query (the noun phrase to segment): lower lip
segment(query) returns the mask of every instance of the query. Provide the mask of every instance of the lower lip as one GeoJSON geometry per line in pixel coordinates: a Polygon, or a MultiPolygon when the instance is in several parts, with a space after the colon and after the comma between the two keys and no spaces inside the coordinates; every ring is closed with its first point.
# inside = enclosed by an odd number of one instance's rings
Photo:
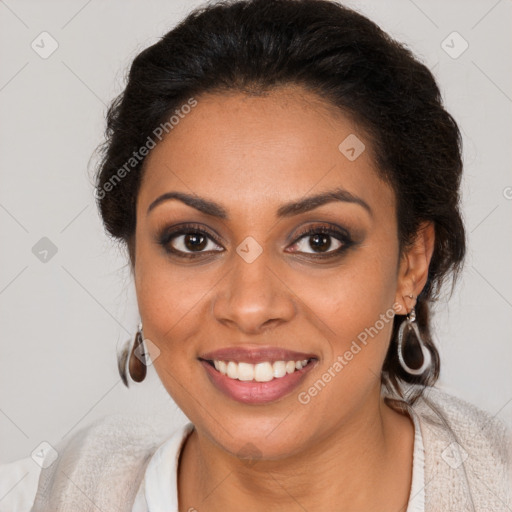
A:
{"type": "Polygon", "coordinates": [[[201,363],[205,369],[210,380],[219,390],[234,400],[247,404],[262,404],[272,402],[282,398],[292,392],[301,383],[305,376],[315,365],[315,360],[312,361],[303,368],[295,371],[280,378],[275,378],[267,382],[243,381],[232,379],[224,375],[219,372],[207,362],[200,360],[201,363]]]}

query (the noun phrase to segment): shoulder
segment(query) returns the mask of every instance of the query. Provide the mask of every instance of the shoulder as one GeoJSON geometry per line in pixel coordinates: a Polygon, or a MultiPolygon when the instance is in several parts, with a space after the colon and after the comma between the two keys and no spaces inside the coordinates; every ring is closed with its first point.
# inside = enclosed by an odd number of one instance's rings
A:
{"type": "Polygon", "coordinates": [[[501,455],[511,454],[504,449],[511,440],[511,430],[497,417],[492,415],[476,406],[437,387],[427,387],[418,401],[412,407],[418,414],[423,424],[438,428],[438,430],[449,430],[456,438],[471,444],[478,444],[493,451],[498,451],[501,455]]]}
{"type": "Polygon", "coordinates": [[[109,443],[113,442],[115,447],[117,445],[122,446],[126,445],[126,441],[137,440],[150,442],[164,436],[172,434],[174,430],[172,425],[167,418],[159,415],[125,414],[111,414],[98,419],[87,426],[77,431],[71,436],[70,441],[74,439],[86,439],[94,442],[98,442],[102,440],[108,440],[109,443]]]}
{"type": "Polygon", "coordinates": [[[126,505],[132,503],[148,462],[155,450],[176,430],[167,418],[157,415],[112,414],[99,419],[69,436],[54,447],[57,453],[57,458],[51,465],[42,469],[34,505],[34,512],[51,509],[58,510],[59,503],[73,503],[79,510],[84,498],[84,493],[104,510],[125,510],[126,505]],[[113,480],[117,481],[115,487],[110,484],[113,480]]]}
{"type": "Polygon", "coordinates": [[[511,458],[512,452],[512,435],[510,430],[500,419],[468,402],[436,387],[428,387],[412,406],[418,416],[424,445],[427,500],[444,510],[456,506],[458,510],[505,510],[512,505],[511,487],[512,483],[511,458]]]}
{"type": "Polygon", "coordinates": [[[137,459],[145,456],[147,452],[159,445],[168,435],[172,434],[172,428],[158,416],[151,416],[124,414],[115,414],[105,416],[78,430],[56,446],[57,456],[56,464],[75,467],[79,459],[82,464],[88,464],[91,468],[95,467],[100,468],[103,460],[127,459],[137,459]]]}

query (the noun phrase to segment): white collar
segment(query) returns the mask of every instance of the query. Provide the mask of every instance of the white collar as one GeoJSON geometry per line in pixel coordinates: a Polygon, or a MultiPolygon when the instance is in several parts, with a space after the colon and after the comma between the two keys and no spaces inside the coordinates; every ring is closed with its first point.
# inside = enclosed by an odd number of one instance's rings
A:
{"type": "Polygon", "coordinates": [[[179,512],[178,507],[178,495],[177,495],[178,483],[177,479],[179,458],[184,442],[194,428],[193,424],[189,422],[178,430],[157,449],[151,458],[146,468],[145,474],[138,491],[132,510],[134,512],[179,512]]]}
{"type": "Polygon", "coordinates": [[[424,447],[421,432],[420,422],[416,411],[411,407],[407,407],[414,424],[414,440],[413,457],[412,480],[410,495],[406,512],[424,512],[425,508],[425,460],[424,447]]]}

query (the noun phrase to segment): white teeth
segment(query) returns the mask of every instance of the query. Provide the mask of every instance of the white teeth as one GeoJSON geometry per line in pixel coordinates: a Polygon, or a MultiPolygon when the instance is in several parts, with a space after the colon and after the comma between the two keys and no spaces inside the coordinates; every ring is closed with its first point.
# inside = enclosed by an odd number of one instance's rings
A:
{"type": "MultiPolygon", "coordinates": [[[[273,365],[269,362],[261,362],[263,363],[258,363],[253,367],[255,368],[254,375],[254,379],[258,382],[266,382],[271,380],[274,378],[273,371],[273,365]]],[[[240,362],[239,367],[241,363],[240,362]]]]}
{"type": "Polygon", "coordinates": [[[223,361],[218,361],[218,365],[219,365],[218,371],[224,375],[228,374],[227,373],[227,364],[223,361]]]}
{"type": "Polygon", "coordinates": [[[231,361],[227,362],[219,360],[214,360],[213,363],[216,370],[230,378],[242,381],[248,381],[267,382],[277,378],[281,378],[296,371],[301,369],[308,364],[308,359],[300,361],[277,361],[273,363],[267,361],[254,364],[243,362],[238,363],[231,361]]]}
{"type": "Polygon", "coordinates": [[[295,362],[293,361],[288,361],[286,364],[286,372],[289,374],[294,372],[295,370],[295,362]]]}
{"type": "Polygon", "coordinates": [[[233,379],[238,379],[238,364],[234,362],[230,361],[227,365],[227,376],[233,379]]]}
{"type": "Polygon", "coordinates": [[[275,378],[279,378],[285,376],[286,374],[286,363],[283,361],[277,361],[272,365],[273,367],[273,375],[275,378]]]}
{"type": "Polygon", "coordinates": [[[254,365],[247,363],[242,362],[238,363],[238,379],[242,381],[250,381],[254,379],[255,374],[255,370],[254,365]]]}

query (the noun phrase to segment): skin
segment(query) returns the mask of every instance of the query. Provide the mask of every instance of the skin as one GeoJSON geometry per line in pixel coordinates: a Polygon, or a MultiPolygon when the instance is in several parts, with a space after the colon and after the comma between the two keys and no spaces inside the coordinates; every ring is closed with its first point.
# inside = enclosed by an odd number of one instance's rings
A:
{"type": "MultiPolygon", "coordinates": [[[[433,245],[433,226],[424,223],[412,247],[400,255],[397,234],[395,197],[391,187],[379,178],[372,156],[371,145],[360,126],[320,98],[298,87],[287,86],[259,96],[231,92],[200,95],[198,103],[148,155],[138,197],[134,273],[137,298],[145,335],[159,350],[148,347],[163,386],[196,427],[184,445],[179,464],[178,487],[180,511],[292,511],[296,510],[405,511],[410,493],[414,427],[411,419],[386,406],[380,392],[380,374],[392,333],[389,321],[308,404],[299,403],[297,393],[308,390],[360,334],[394,306],[400,315],[409,311],[415,302],[406,295],[418,295],[426,282],[433,245]],[[319,360],[296,391],[270,404],[248,405],[231,400],[212,385],[197,357],[202,353],[232,345],[252,347],[268,345],[315,353],[319,360]],[[212,239],[194,261],[168,254],[157,241],[161,230],[184,222],[197,224],[220,239],[221,245],[212,239]],[[320,253],[310,243],[312,236],[298,238],[299,228],[332,224],[348,230],[355,243],[339,256],[322,260],[311,257],[320,253]],[[330,202],[308,212],[277,220],[276,212],[280,205],[339,187],[366,201],[372,212],[353,202],[330,202]],[[231,219],[213,218],[175,199],[161,203],[148,214],[148,207],[158,196],[171,191],[189,192],[223,205],[231,219]],[[367,148],[355,161],[349,161],[337,147],[350,134],[357,134],[367,148]],[[235,250],[248,235],[255,239],[264,252],[249,264],[235,250]],[[249,448],[258,455],[253,460],[239,456],[249,448]]],[[[190,253],[181,234],[171,244],[190,253]]],[[[334,252],[341,244],[333,237],[328,251],[334,252]]]]}

